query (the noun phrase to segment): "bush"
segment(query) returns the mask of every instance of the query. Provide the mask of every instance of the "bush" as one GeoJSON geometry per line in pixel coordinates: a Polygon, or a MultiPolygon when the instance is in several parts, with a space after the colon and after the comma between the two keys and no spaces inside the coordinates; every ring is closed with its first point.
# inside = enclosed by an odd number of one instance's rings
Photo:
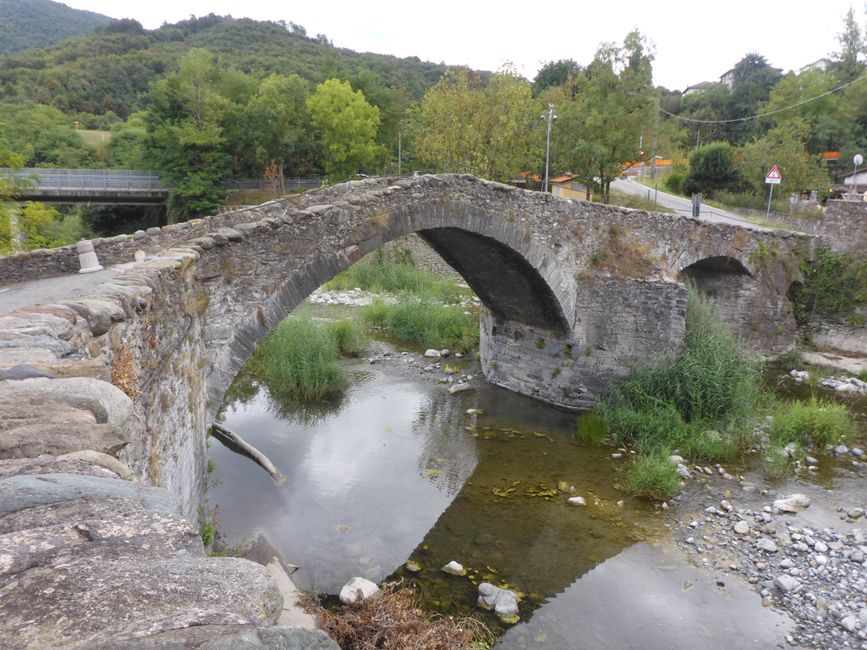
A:
{"type": "Polygon", "coordinates": [[[465,314],[462,308],[453,306],[440,305],[409,298],[405,298],[396,303],[388,303],[377,301],[370,305],[362,308],[360,312],[361,319],[370,326],[379,328],[394,338],[411,342],[419,343],[431,348],[447,348],[461,352],[467,352],[478,348],[479,326],[474,318],[465,314]]]}
{"type": "Polygon", "coordinates": [[[728,142],[713,142],[697,148],[690,156],[690,170],[683,182],[683,190],[685,194],[703,193],[711,195],[716,191],[725,189],[736,190],[738,183],[738,173],[734,164],[734,149],[728,142]]]}
{"type": "Polygon", "coordinates": [[[337,395],[345,389],[347,381],[343,369],[339,363],[335,337],[323,327],[316,324],[308,317],[290,317],[283,321],[265,337],[250,359],[249,366],[254,375],[264,381],[275,398],[319,401],[337,395]]]}
{"type": "Polygon", "coordinates": [[[672,171],[666,178],[664,182],[666,189],[675,194],[681,194],[683,188],[683,184],[686,176],[683,172],[677,171],[672,171]]]}
{"type": "Polygon", "coordinates": [[[425,300],[450,304],[459,302],[472,294],[469,290],[452,281],[444,279],[417,269],[410,261],[391,262],[380,250],[375,255],[359,262],[347,269],[327,283],[326,288],[334,290],[358,288],[377,293],[409,294],[425,300]]]}
{"type": "Polygon", "coordinates": [[[627,471],[625,477],[625,486],[630,492],[656,499],[665,499],[680,491],[680,479],[676,466],[668,459],[668,453],[655,454],[637,457],[627,471]]]}
{"type": "Polygon", "coordinates": [[[848,408],[844,405],[824,400],[813,396],[806,402],[792,402],[781,405],[774,413],[770,431],[771,440],[777,445],[782,446],[793,442],[805,447],[815,445],[836,444],[849,438],[856,433],[856,423],[848,408]]]}

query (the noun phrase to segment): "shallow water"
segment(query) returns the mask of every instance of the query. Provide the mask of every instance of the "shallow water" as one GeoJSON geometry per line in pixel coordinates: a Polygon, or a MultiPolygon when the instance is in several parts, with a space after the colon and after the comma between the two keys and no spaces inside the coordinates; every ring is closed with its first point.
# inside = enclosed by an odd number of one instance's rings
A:
{"type": "MultiPolygon", "coordinates": [[[[414,582],[426,610],[462,616],[478,614],[503,635],[499,645],[505,648],[622,648],[771,647],[785,636],[788,620],[759,604],[759,597],[744,584],[718,585],[709,573],[688,565],[664,528],[661,512],[642,500],[629,498],[615,486],[623,459],[612,459],[612,448],[585,446],[574,438],[575,416],[489,385],[452,397],[442,387],[359,361],[347,364],[355,379],[344,400],[319,409],[273,402],[265,388],[239,382],[223,409],[221,420],[269,456],[288,480],[279,487],[254,463],[212,441],[210,452],[218,482],[209,492],[210,503],[217,506],[222,540],[230,544],[263,533],[286,561],[302,567],[293,577],[300,587],[334,595],[348,579],[359,574],[374,581],[401,578],[414,582]],[[520,623],[508,629],[476,606],[477,584],[485,580],[521,592],[520,623]],[[469,570],[466,577],[447,576],[439,569],[453,559],[469,570]],[[569,506],[566,499],[574,493],[587,499],[587,507],[569,506]],[[407,559],[422,566],[417,574],[406,570],[407,559]]],[[[809,480],[819,483],[827,479],[821,474],[809,480]]]]}

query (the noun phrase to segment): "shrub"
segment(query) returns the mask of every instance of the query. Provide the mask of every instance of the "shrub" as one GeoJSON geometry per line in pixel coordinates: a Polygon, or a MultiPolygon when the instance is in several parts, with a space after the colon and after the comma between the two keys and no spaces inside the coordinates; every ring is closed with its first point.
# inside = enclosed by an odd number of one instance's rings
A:
{"type": "Polygon", "coordinates": [[[734,164],[734,149],[728,142],[713,142],[697,148],[691,155],[689,166],[690,170],[683,182],[683,191],[687,194],[700,193],[713,194],[716,190],[727,189],[736,189],[738,182],[738,173],[734,164]]]}
{"type": "Polygon", "coordinates": [[[455,351],[466,352],[477,349],[479,332],[477,321],[471,316],[467,316],[461,307],[440,305],[408,298],[404,298],[396,303],[387,303],[378,301],[361,309],[360,314],[363,321],[370,326],[380,328],[390,336],[401,340],[419,343],[432,348],[440,348],[447,347],[455,351]]]}
{"type": "Polygon", "coordinates": [[[805,446],[838,443],[851,437],[856,431],[856,423],[849,410],[845,405],[831,402],[813,396],[806,402],[793,402],[782,404],[773,415],[770,432],[771,440],[780,447],[792,442],[805,446]]]}
{"type": "Polygon", "coordinates": [[[814,261],[804,267],[804,282],[794,295],[795,315],[799,323],[808,323],[815,315],[834,320],[847,320],[855,324],[862,324],[858,313],[859,309],[867,304],[867,254],[841,253],[825,248],[820,248],[814,261]]]}
{"type": "Polygon", "coordinates": [[[347,382],[344,371],[339,363],[334,336],[323,327],[315,323],[308,317],[290,317],[283,321],[268,334],[253,354],[249,363],[251,371],[266,383],[272,395],[279,399],[284,398],[319,401],[338,394],[344,390],[347,382]]]}
{"type": "Polygon", "coordinates": [[[804,364],[804,356],[802,351],[798,349],[792,349],[780,358],[780,363],[785,370],[800,369],[804,364]]]}
{"type": "Polygon", "coordinates": [[[644,455],[637,457],[626,471],[625,476],[625,486],[630,492],[656,499],[666,499],[679,491],[681,480],[676,467],[669,459],[667,452],[658,454],[644,455]]]}
{"type": "Polygon", "coordinates": [[[664,184],[667,190],[675,194],[681,194],[685,177],[685,173],[678,171],[672,171],[665,179],[664,184]]]}

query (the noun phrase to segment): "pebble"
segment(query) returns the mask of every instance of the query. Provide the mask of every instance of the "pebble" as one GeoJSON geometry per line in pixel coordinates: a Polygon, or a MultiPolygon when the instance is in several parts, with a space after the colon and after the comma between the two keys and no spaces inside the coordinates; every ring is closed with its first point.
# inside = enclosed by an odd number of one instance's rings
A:
{"type": "Polygon", "coordinates": [[[767,538],[760,538],[756,544],[756,546],[758,549],[768,553],[776,553],[778,549],[777,545],[771,540],[767,538]]]}
{"type": "Polygon", "coordinates": [[[587,504],[586,499],[580,496],[575,496],[568,499],[568,504],[575,506],[586,506],[587,504]]]}
{"type": "Polygon", "coordinates": [[[446,573],[457,576],[462,576],[466,575],[466,571],[463,566],[459,563],[455,561],[451,561],[444,566],[443,566],[441,570],[446,573]]]}
{"type": "Polygon", "coordinates": [[[802,585],[797,579],[789,575],[782,574],[775,577],[773,582],[776,587],[785,593],[789,593],[795,591],[802,585]]]}
{"type": "Polygon", "coordinates": [[[749,533],[750,529],[749,524],[745,521],[741,520],[734,525],[733,530],[737,533],[741,535],[745,535],[749,533]]]}

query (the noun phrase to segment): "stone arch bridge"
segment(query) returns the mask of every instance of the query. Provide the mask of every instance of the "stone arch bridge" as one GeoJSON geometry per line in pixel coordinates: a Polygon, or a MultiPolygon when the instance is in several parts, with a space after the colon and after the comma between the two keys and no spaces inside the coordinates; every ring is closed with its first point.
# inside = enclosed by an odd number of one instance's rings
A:
{"type": "MultiPolygon", "coordinates": [[[[191,523],[201,517],[207,466],[206,432],[230,382],[262,337],[314,289],[385,242],[416,232],[464,277],[482,300],[481,355],[485,375],[491,382],[568,408],[586,407],[609,379],[624,374],[630,361],[677,350],[683,340],[687,278],[716,299],[724,319],[754,348],[773,355],[793,345],[795,325],[786,293],[798,276],[798,256],[811,240],[785,233],[744,229],[677,217],[562,200],[464,176],[443,175],[398,180],[374,179],[344,184],[244,210],[92,243],[105,265],[131,260],[137,249],[153,254],[86,295],[16,310],[0,317],[0,582],[0,634],[15,647],[71,646],[153,647],[166,638],[180,645],[205,638],[271,639],[303,632],[277,627],[283,600],[262,566],[234,558],[208,558],[191,523]],[[117,602],[136,602],[135,608],[117,608],[117,602]]],[[[68,247],[1,259],[0,276],[5,282],[78,270],[76,254],[68,247]]]]}
{"type": "MultiPolygon", "coordinates": [[[[755,230],[667,215],[564,200],[466,176],[442,175],[356,181],[194,222],[185,228],[169,227],[156,236],[162,250],[100,288],[92,296],[18,311],[0,320],[0,348],[35,349],[30,364],[60,376],[85,375],[110,382],[126,394],[133,415],[120,432],[105,414],[103,451],[119,450],[141,481],[170,488],[184,500],[187,515],[194,514],[204,486],[205,433],[232,380],[264,335],[315,289],[384,243],[416,232],[463,276],[482,301],[480,357],[488,381],[566,408],[588,408],[608,380],[624,374],[630,361],[678,351],[684,335],[687,278],[716,299],[723,317],[746,342],[768,355],[782,352],[794,345],[795,325],[787,293],[799,274],[798,253],[809,244],[808,238],[778,231],[755,230]]],[[[39,452],[54,449],[51,442],[31,447],[39,452]]]]}

